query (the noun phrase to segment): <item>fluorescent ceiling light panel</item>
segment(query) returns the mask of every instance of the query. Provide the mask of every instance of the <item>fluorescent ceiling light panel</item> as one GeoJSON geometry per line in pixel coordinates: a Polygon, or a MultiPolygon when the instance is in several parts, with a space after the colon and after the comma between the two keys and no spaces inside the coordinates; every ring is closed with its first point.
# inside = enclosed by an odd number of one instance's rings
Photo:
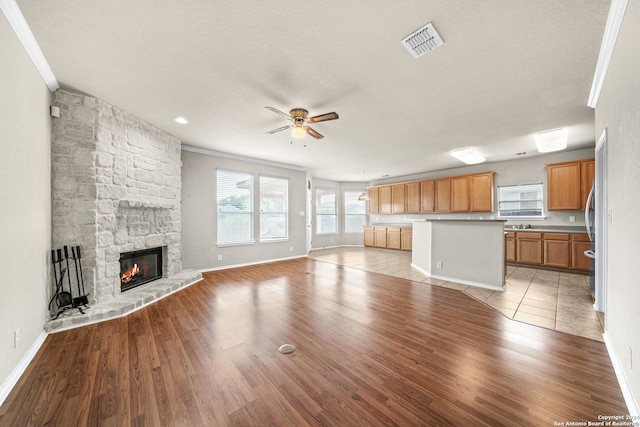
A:
{"type": "Polygon", "coordinates": [[[562,150],[567,147],[567,139],[568,133],[566,129],[556,129],[550,131],[542,132],[535,135],[537,150],[541,153],[552,152],[562,150]]]}
{"type": "Polygon", "coordinates": [[[486,159],[474,149],[470,147],[458,149],[451,151],[451,155],[457,159],[467,164],[476,164],[484,162],[486,159]]]}
{"type": "Polygon", "coordinates": [[[0,8],[13,29],[16,35],[20,41],[51,92],[54,92],[60,87],[40,48],[15,0],[0,0],[0,8]]]}

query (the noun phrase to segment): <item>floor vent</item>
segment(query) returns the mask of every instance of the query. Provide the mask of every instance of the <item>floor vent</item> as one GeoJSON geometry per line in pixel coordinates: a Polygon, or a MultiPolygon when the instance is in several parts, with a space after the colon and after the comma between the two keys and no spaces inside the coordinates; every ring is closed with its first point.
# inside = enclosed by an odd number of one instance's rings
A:
{"type": "Polygon", "coordinates": [[[442,45],[444,42],[431,23],[429,23],[415,31],[401,41],[403,44],[415,58],[417,58],[425,54],[442,45]]]}

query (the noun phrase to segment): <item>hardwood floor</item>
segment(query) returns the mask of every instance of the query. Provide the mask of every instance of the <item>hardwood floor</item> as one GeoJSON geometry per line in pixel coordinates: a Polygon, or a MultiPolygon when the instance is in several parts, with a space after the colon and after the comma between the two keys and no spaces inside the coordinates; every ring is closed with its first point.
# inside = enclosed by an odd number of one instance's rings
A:
{"type": "Polygon", "coordinates": [[[171,426],[392,425],[541,426],[570,421],[598,421],[597,416],[627,413],[604,343],[510,320],[486,305],[454,290],[304,258],[206,273],[204,280],[125,317],[49,335],[36,357],[0,409],[0,426],[99,426],[171,426]],[[278,347],[286,342],[296,346],[295,353],[279,354],[278,347]]]}

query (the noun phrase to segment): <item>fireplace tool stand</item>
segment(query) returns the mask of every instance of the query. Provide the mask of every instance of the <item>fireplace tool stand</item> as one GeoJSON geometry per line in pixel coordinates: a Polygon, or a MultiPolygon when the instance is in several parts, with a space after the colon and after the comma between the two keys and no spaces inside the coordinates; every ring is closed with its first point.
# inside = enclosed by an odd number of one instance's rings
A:
{"type": "Polygon", "coordinates": [[[54,300],[56,303],[57,312],[52,320],[56,320],[64,311],[76,308],[81,314],[85,314],[82,307],[87,308],[88,300],[87,296],[84,292],[84,287],[80,257],[80,246],[72,247],[72,259],[74,260],[76,272],[76,280],[78,292],[78,296],[73,297],[72,290],[71,274],[69,268],[69,258],[68,247],[64,245],[64,258],[63,258],[61,249],[51,250],[55,291],[49,303],[49,309],[50,311],[54,300]],[[65,290],[64,281],[65,274],[67,275],[68,291],[65,290]],[[63,267],[63,262],[66,262],[66,267],[63,267]]]}

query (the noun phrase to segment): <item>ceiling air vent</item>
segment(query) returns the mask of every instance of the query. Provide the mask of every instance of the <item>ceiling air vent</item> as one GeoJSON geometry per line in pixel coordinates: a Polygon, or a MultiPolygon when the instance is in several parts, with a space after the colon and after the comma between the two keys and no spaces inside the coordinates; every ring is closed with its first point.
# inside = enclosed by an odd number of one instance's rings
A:
{"type": "Polygon", "coordinates": [[[442,45],[443,41],[430,22],[421,28],[415,31],[401,41],[403,45],[407,48],[412,55],[417,58],[442,45]]]}

